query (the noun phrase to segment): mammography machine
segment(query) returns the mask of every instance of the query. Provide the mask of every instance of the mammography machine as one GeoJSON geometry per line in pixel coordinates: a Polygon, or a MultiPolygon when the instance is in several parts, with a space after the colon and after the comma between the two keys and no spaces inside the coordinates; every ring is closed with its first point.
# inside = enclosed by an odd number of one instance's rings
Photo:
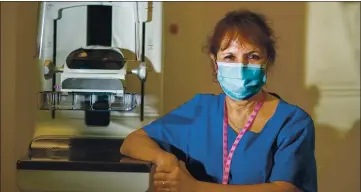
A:
{"type": "Polygon", "coordinates": [[[28,156],[17,162],[17,183],[20,191],[43,192],[63,192],[67,191],[78,192],[82,191],[87,192],[141,192],[150,191],[150,178],[151,164],[124,157],[119,152],[123,139],[130,133],[145,124],[153,120],[158,116],[159,107],[151,98],[159,98],[158,94],[148,96],[145,92],[145,84],[147,80],[147,72],[161,74],[162,54],[162,2],[41,2],[39,9],[37,64],[39,68],[41,78],[38,99],[38,116],[33,139],[29,145],[28,156]],[[130,77],[138,77],[132,81],[130,77]]]}

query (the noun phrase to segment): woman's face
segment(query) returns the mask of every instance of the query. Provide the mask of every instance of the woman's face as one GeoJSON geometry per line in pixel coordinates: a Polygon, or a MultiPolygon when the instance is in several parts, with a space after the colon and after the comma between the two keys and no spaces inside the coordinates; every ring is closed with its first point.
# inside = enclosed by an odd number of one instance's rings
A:
{"type": "Polygon", "coordinates": [[[249,43],[237,41],[238,40],[234,40],[229,43],[229,46],[225,49],[219,49],[219,50],[216,56],[216,60],[213,58],[215,62],[239,63],[248,64],[256,64],[263,65],[265,66],[267,61],[267,57],[265,53],[261,51],[261,49],[249,43]]]}

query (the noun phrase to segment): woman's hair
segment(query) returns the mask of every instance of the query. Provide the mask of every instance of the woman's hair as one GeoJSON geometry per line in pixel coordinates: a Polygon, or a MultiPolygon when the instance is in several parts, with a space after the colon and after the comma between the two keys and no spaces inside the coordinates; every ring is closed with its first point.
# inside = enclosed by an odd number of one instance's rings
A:
{"type": "MultiPolygon", "coordinates": [[[[233,40],[243,40],[262,49],[267,55],[268,62],[267,63],[267,68],[274,64],[276,57],[275,43],[275,39],[273,31],[267,23],[264,15],[246,10],[238,10],[227,13],[225,17],[218,22],[215,27],[213,34],[208,41],[208,53],[212,55],[216,58],[217,54],[219,50],[223,50],[227,48],[233,40]]],[[[213,75],[216,76],[216,72],[214,67],[214,63],[212,63],[213,69],[213,75]]]]}

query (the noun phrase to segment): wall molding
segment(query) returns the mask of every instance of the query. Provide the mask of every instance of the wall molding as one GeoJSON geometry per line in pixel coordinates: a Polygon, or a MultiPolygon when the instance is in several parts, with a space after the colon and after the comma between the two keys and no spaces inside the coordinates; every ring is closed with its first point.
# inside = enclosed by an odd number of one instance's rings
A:
{"type": "Polygon", "coordinates": [[[361,89],[358,87],[349,88],[341,87],[335,87],[331,88],[321,88],[319,89],[321,97],[360,97],[360,93],[361,89]]]}

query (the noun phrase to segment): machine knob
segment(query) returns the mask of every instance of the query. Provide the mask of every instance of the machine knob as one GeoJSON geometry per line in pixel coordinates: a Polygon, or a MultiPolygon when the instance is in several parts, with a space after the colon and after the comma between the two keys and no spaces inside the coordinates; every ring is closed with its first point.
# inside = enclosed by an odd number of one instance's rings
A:
{"type": "Polygon", "coordinates": [[[146,63],[144,62],[142,62],[139,66],[138,68],[134,69],[131,70],[131,73],[137,75],[141,80],[145,80],[147,75],[146,67],[146,63]]]}

